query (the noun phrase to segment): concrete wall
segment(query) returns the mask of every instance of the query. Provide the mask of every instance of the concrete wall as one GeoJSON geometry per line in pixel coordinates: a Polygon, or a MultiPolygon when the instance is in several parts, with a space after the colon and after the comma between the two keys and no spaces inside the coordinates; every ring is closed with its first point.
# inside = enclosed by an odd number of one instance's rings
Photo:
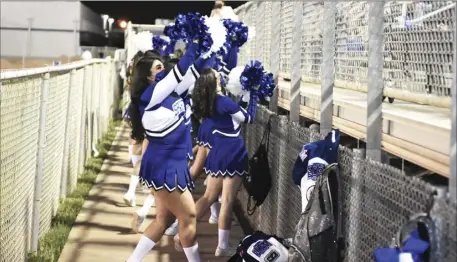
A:
{"type": "Polygon", "coordinates": [[[80,55],[80,31],[84,31],[94,33],[100,35],[104,35],[102,27],[102,20],[100,16],[79,2],[65,2],[61,1],[45,2],[24,2],[1,2],[1,21],[0,25],[1,41],[0,45],[1,57],[21,57],[25,53],[26,57],[31,58],[55,58],[63,55],[68,56],[80,55]],[[30,36],[28,33],[28,19],[31,19],[31,29],[30,36]]]}

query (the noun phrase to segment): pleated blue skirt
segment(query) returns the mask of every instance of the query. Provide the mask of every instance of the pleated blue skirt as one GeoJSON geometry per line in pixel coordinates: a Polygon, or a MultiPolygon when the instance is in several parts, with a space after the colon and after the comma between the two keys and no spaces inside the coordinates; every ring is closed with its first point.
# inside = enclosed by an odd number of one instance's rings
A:
{"type": "Polygon", "coordinates": [[[188,149],[184,147],[184,148],[175,149],[155,147],[149,144],[143,156],[140,171],[140,180],[143,185],[149,188],[153,188],[157,191],[164,189],[164,188],[170,192],[178,189],[183,192],[188,189],[193,190],[195,186],[192,180],[189,169],[187,160],[185,156],[188,154],[188,149]]]}
{"type": "Polygon", "coordinates": [[[248,170],[249,168],[247,151],[244,145],[243,139],[239,137],[235,138],[218,136],[214,136],[211,149],[206,160],[204,169],[206,173],[214,177],[222,176],[223,177],[232,177],[236,175],[241,176],[248,174],[248,170]]]}

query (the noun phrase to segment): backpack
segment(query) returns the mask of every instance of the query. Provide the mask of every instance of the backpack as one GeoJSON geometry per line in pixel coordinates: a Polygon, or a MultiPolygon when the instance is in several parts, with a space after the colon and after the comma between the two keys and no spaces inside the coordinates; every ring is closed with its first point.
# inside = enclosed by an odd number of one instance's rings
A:
{"type": "Polygon", "coordinates": [[[342,194],[341,185],[339,179],[339,172],[338,165],[335,163],[327,166],[324,170],[322,174],[317,180],[306,207],[298,223],[292,245],[296,247],[296,251],[291,251],[290,257],[289,261],[324,262],[333,262],[342,261],[340,250],[343,246],[342,235],[342,194]]]}
{"type": "Polygon", "coordinates": [[[249,235],[242,240],[237,248],[236,254],[231,257],[227,262],[265,262],[263,261],[272,262],[287,262],[289,257],[288,252],[289,246],[289,242],[286,240],[278,237],[274,235],[268,235],[260,231],[255,231],[253,234],[249,235]]]}
{"type": "Polygon", "coordinates": [[[253,214],[258,206],[262,205],[268,194],[272,186],[272,182],[268,159],[268,153],[269,135],[271,127],[271,116],[270,116],[261,141],[260,145],[255,153],[249,161],[249,174],[244,178],[243,184],[249,196],[247,207],[247,211],[249,215],[253,214]]]}

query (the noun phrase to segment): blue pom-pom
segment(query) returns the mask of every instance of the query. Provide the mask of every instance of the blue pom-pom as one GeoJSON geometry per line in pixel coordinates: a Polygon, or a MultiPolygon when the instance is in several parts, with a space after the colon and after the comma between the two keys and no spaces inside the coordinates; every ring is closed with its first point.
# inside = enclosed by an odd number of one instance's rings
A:
{"type": "Polygon", "coordinates": [[[169,42],[162,38],[163,37],[158,36],[154,36],[152,40],[153,45],[153,49],[156,49],[162,51],[168,46],[169,42]]]}
{"type": "Polygon", "coordinates": [[[264,74],[264,69],[262,65],[259,61],[255,60],[256,61],[251,61],[250,64],[246,65],[245,68],[240,77],[240,82],[243,90],[250,92],[255,92],[256,94],[264,74]]]}
{"type": "Polygon", "coordinates": [[[166,46],[164,52],[165,53],[168,55],[173,54],[175,51],[176,40],[171,40],[166,46]]]}
{"type": "Polygon", "coordinates": [[[272,97],[274,92],[275,86],[273,75],[272,73],[267,73],[269,74],[264,74],[264,75],[261,80],[259,85],[259,89],[258,92],[259,98],[265,99],[267,97],[272,97]]]}
{"type": "Polygon", "coordinates": [[[199,40],[199,52],[204,53],[209,51],[213,43],[212,39],[208,32],[208,28],[205,24],[204,18],[198,13],[188,13],[186,14],[179,14],[176,19],[174,23],[164,28],[164,35],[168,36],[170,39],[175,41],[182,40],[188,44],[195,40],[199,40]]]}
{"type": "Polygon", "coordinates": [[[240,47],[245,43],[247,42],[248,38],[248,28],[244,23],[235,21],[228,19],[224,19],[223,23],[227,30],[227,37],[226,46],[227,50],[231,47],[240,47]]]}

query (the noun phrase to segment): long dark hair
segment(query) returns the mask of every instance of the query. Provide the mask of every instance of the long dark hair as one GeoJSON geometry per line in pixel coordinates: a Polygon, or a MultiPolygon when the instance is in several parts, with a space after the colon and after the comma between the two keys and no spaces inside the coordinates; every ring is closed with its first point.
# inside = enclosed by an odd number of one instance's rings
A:
{"type": "Polygon", "coordinates": [[[147,87],[150,83],[148,77],[150,76],[152,64],[156,60],[162,61],[162,58],[154,52],[147,51],[143,54],[140,54],[134,63],[134,65],[132,77],[133,79],[131,83],[131,104],[129,113],[130,117],[132,130],[131,134],[131,138],[135,140],[140,141],[144,139],[144,130],[141,119],[141,114],[138,107],[141,96],[147,87]]]}
{"type": "Polygon", "coordinates": [[[195,116],[199,119],[204,119],[210,116],[215,114],[216,107],[217,85],[217,80],[213,70],[210,68],[205,68],[196,81],[192,94],[192,99],[194,106],[194,112],[195,116]]]}

